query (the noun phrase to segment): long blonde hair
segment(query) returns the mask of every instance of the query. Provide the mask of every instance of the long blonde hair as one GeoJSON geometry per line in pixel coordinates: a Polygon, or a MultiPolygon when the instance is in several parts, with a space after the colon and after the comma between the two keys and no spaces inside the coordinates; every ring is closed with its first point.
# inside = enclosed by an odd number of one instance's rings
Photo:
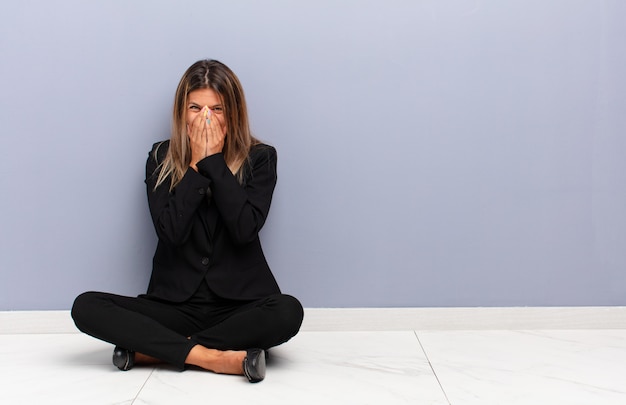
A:
{"type": "MultiPolygon", "coordinates": [[[[191,150],[186,125],[186,116],[188,105],[188,95],[195,90],[209,88],[216,92],[221,97],[227,131],[223,151],[225,161],[230,170],[237,178],[240,184],[243,180],[243,166],[247,159],[251,147],[259,142],[250,132],[247,110],[243,89],[237,76],[224,64],[215,60],[200,60],[189,67],[182,77],[177,88],[174,101],[172,121],[172,131],[169,148],[165,158],[156,169],[160,169],[155,188],[162,184],[169,176],[170,180],[170,191],[179,183],[187,170],[191,160],[191,150]]],[[[158,158],[156,149],[154,159],[158,158]]]]}

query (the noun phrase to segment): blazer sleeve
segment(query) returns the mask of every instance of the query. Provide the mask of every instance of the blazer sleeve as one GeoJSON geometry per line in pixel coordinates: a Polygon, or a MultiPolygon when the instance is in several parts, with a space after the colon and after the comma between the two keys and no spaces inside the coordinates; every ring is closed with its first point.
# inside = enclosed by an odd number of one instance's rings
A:
{"type": "Polygon", "coordinates": [[[171,192],[169,178],[155,189],[155,185],[157,180],[160,167],[159,166],[165,157],[170,142],[166,141],[154,145],[148,157],[146,165],[146,182],[149,208],[152,219],[158,238],[164,242],[176,246],[184,244],[189,238],[195,213],[207,196],[207,191],[211,184],[211,180],[189,168],[179,183],[171,192]]]}
{"type": "Polygon", "coordinates": [[[244,172],[244,182],[240,184],[227,166],[221,153],[209,156],[197,163],[199,173],[209,180],[213,200],[233,243],[239,245],[249,243],[256,239],[268,215],[277,178],[277,157],[276,150],[268,145],[260,144],[252,147],[247,161],[242,168],[244,172]]]}

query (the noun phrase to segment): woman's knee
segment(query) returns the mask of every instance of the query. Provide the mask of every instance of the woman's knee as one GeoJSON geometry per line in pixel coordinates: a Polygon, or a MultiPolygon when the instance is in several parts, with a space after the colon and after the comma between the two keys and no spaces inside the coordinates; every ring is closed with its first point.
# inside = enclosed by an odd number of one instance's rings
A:
{"type": "Polygon", "coordinates": [[[89,319],[93,319],[93,309],[96,304],[98,300],[98,293],[94,292],[86,292],[79,295],[74,301],[71,311],[71,315],[74,322],[79,329],[83,331],[83,325],[89,322],[89,319]]]}
{"type": "Polygon", "coordinates": [[[286,330],[293,336],[298,332],[302,323],[304,315],[304,310],[299,300],[292,296],[288,295],[280,295],[278,299],[281,317],[283,323],[286,330]]]}

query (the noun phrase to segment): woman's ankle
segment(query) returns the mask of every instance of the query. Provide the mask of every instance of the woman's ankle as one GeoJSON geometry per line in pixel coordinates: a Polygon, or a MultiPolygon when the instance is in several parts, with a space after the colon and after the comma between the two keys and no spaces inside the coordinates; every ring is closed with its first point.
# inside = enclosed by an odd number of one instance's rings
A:
{"type": "Polygon", "coordinates": [[[159,359],[137,352],[135,352],[135,364],[156,364],[161,363],[163,362],[159,359]]]}
{"type": "Polygon", "coordinates": [[[186,359],[186,364],[194,365],[213,372],[223,374],[243,375],[243,361],[246,355],[246,351],[222,351],[214,349],[210,349],[200,345],[196,345],[190,351],[186,359]]]}

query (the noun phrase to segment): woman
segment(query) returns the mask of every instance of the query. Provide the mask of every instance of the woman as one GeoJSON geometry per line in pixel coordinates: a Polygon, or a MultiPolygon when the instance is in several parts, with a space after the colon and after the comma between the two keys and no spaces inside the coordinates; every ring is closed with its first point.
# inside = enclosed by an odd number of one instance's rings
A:
{"type": "Polygon", "coordinates": [[[164,361],[175,365],[182,370],[189,364],[218,373],[245,375],[251,383],[261,381],[265,375],[265,351],[288,340],[298,332],[303,318],[303,309],[297,299],[281,293],[263,255],[258,234],[267,217],[276,181],[276,150],[272,147],[261,143],[250,134],[243,90],[237,77],[226,65],[214,60],[201,60],[192,65],[182,77],[175,96],[171,139],[154,145],[146,163],[146,180],[149,208],[158,239],[148,292],[135,298],[89,291],[76,298],[71,314],[77,327],[85,333],[116,345],[112,362],[122,370],[129,370],[134,364],[164,361]]]}

